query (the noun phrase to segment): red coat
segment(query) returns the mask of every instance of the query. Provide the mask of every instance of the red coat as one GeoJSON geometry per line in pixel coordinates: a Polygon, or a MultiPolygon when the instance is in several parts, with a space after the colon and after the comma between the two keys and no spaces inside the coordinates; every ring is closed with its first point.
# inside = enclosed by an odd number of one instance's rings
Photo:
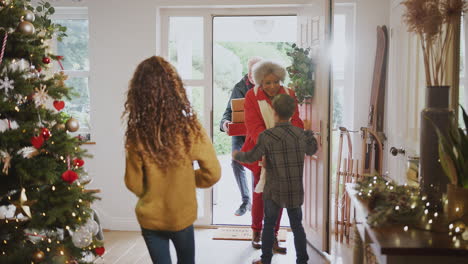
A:
{"type": "MultiPolygon", "coordinates": [[[[259,134],[267,129],[263,119],[258,102],[260,100],[266,100],[271,106],[271,101],[260,86],[256,95],[255,96],[254,88],[249,90],[245,96],[244,109],[244,119],[245,125],[247,130],[246,139],[241,151],[245,152],[249,151],[256,145],[259,134]]],[[[303,121],[299,117],[299,113],[297,103],[297,99],[296,102],[296,108],[291,120],[292,125],[303,129],[304,127],[303,121]]],[[[242,164],[256,174],[260,173],[260,168],[261,168],[258,164],[258,162],[247,164],[242,164]]],[[[278,93],[281,94],[286,94],[285,88],[281,87],[278,93]]],[[[296,99],[294,92],[289,88],[289,94],[296,99]]]]}

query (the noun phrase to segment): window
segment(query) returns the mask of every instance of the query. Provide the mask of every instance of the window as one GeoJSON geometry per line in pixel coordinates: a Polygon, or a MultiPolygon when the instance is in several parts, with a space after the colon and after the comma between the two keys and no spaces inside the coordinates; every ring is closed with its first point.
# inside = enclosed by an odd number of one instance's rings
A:
{"type": "Polygon", "coordinates": [[[204,43],[203,38],[203,17],[169,17],[169,59],[172,64],[175,65],[182,79],[200,80],[204,78],[204,66],[203,48],[204,43]]]}
{"type": "MultiPolygon", "coordinates": [[[[464,107],[466,112],[468,109],[468,85],[467,70],[468,70],[466,66],[467,62],[467,56],[466,58],[467,50],[467,39],[468,35],[466,31],[467,27],[468,20],[462,16],[461,28],[460,45],[460,64],[459,87],[459,104],[464,107]]],[[[459,109],[459,114],[458,119],[460,127],[464,128],[464,123],[461,109],[459,109]]]]}
{"type": "Polygon", "coordinates": [[[85,140],[90,140],[90,134],[91,130],[90,123],[90,104],[89,81],[89,54],[88,41],[89,37],[88,28],[88,16],[87,8],[56,8],[56,13],[53,17],[53,22],[61,25],[67,27],[66,36],[62,42],[55,41],[53,48],[56,55],[63,56],[61,64],[54,64],[54,71],[62,70],[68,77],[66,83],[69,87],[73,87],[74,94],[70,101],[65,100],[66,104],[65,112],[79,120],[80,128],[75,134],[85,138],[85,140]]]}

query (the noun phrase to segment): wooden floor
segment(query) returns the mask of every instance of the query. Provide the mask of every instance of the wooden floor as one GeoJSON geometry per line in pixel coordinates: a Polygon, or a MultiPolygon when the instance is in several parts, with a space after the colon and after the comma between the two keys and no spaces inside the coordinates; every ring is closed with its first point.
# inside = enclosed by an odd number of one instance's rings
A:
{"type": "MultiPolygon", "coordinates": [[[[196,229],[195,233],[196,253],[196,264],[248,264],[253,262],[251,261],[260,257],[262,251],[253,249],[249,241],[240,241],[212,240],[215,229],[196,229]]],[[[114,264],[152,264],[145,244],[140,232],[124,231],[108,231],[104,233],[105,237],[105,244],[106,252],[99,263],[114,264]]],[[[275,255],[271,264],[291,264],[295,263],[295,252],[292,232],[288,232],[287,241],[281,245],[287,246],[288,250],[287,255],[275,255]]],[[[329,263],[312,248],[308,248],[309,258],[309,264],[324,264],[329,263]]],[[[177,263],[175,251],[171,244],[171,252],[173,263],[177,263]]]]}

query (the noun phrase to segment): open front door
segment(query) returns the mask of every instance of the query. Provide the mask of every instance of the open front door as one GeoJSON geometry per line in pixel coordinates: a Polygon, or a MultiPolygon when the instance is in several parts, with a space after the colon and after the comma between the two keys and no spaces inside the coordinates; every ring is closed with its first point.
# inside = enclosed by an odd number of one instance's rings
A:
{"type": "Polygon", "coordinates": [[[301,106],[301,118],[311,120],[313,131],[321,134],[316,135],[319,145],[319,150],[314,156],[306,158],[304,173],[304,177],[305,199],[303,209],[303,222],[306,232],[307,238],[310,244],[320,251],[328,251],[328,229],[329,181],[329,111],[329,90],[330,68],[328,48],[329,44],[330,12],[330,5],[328,0],[315,0],[300,10],[298,18],[298,45],[304,48],[310,47],[312,52],[317,61],[316,85],[314,95],[309,104],[305,104],[301,106]]]}

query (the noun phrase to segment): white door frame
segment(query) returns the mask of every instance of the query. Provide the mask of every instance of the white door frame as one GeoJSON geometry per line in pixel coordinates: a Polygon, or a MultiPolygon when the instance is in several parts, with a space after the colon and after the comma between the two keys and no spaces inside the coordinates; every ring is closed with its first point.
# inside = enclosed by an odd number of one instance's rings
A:
{"type": "MultiPolygon", "coordinates": [[[[292,15],[299,16],[301,9],[304,5],[294,4],[292,5],[271,5],[255,6],[217,7],[213,7],[209,6],[184,8],[171,6],[166,6],[158,8],[157,15],[158,28],[156,53],[163,57],[168,58],[169,17],[203,17],[204,21],[204,49],[203,47],[204,55],[204,78],[200,80],[183,80],[185,85],[190,86],[204,86],[204,116],[206,117],[203,124],[211,136],[213,135],[213,122],[212,118],[213,98],[213,78],[212,74],[213,66],[213,50],[212,46],[213,34],[213,18],[217,16],[283,16],[292,15]]],[[[204,213],[194,224],[198,226],[212,226],[212,206],[213,196],[212,189],[208,189],[203,193],[204,213]]]]}

